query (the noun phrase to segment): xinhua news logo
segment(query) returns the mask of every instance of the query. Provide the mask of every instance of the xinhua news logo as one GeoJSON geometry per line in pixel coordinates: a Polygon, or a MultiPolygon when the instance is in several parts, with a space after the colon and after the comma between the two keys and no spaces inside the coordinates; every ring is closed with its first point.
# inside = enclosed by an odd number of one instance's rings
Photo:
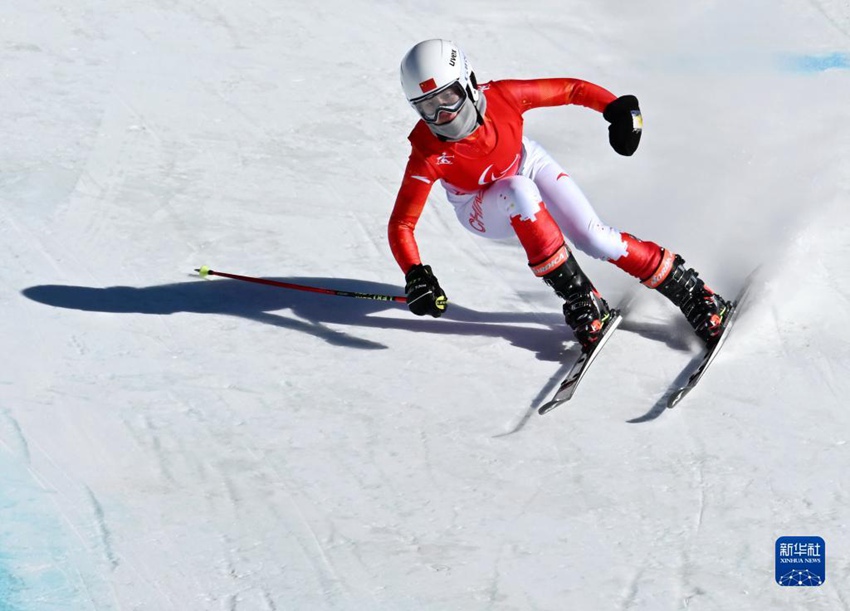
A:
{"type": "Polygon", "coordinates": [[[776,582],[781,586],[804,587],[820,586],[825,582],[826,576],[825,571],[826,553],[825,542],[821,537],[809,536],[788,536],[777,539],[775,546],[775,574],[776,582]]]}

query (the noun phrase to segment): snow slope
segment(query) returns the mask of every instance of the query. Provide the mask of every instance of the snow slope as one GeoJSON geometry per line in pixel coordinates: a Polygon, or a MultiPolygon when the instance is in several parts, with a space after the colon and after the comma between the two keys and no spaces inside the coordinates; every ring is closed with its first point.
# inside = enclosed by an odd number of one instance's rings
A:
{"type": "MultiPolygon", "coordinates": [[[[845,0],[651,2],[369,2],[281,3],[35,0],[5,4],[0,19],[0,282],[0,610],[133,609],[843,609],[850,608],[848,506],[850,332],[844,318],[850,296],[850,125],[850,10],[845,0]],[[697,349],[684,320],[658,296],[644,291],[569,406],[523,420],[555,387],[574,348],[553,294],[530,275],[517,244],[477,240],[460,227],[437,191],[417,231],[424,259],[434,267],[452,303],[443,320],[419,319],[395,305],[308,294],[193,275],[195,266],[355,290],[400,294],[403,280],[385,244],[386,222],[407,157],[406,136],[415,118],[398,89],[397,63],[412,43],[434,36],[454,38],[468,51],[480,80],[573,75],[640,98],[645,116],[645,138],[633,159],[611,152],[601,116],[580,107],[529,112],[526,129],[565,165],[609,223],[679,251],[723,294],[733,296],[751,270],[762,264],[755,295],[721,356],[697,391],[672,412],[660,403],[697,349]],[[781,588],[774,581],[774,541],[783,535],[818,535],[827,543],[827,582],[819,588],[781,588]]],[[[611,265],[582,257],[582,264],[611,302],[628,295],[636,283],[611,265]]]]}

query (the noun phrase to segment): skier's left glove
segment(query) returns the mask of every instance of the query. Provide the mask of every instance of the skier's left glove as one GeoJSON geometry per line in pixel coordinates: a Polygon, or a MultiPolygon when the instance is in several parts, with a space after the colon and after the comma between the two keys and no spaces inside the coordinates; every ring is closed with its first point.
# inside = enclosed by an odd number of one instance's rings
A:
{"type": "Polygon", "coordinates": [[[430,266],[418,264],[409,269],[405,276],[406,282],[405,291],[407,299],[407,305],[411,312],[418,316],[429,315],[436,318],[443,314],[447,306],[447,299],[445,293],[440,286],[436,278],[433,274],[430,266]]]}
{"type": "Polygon", "coordinates": [[[641,137],[643,122],[637,98],[633,95],[626,95],[618,98],[607,105],[603,113],[604,118],[611,123],[609,127],[609,141],[613,149],[618,153],[625,156],[630,156],[637,150],[641,137]]]}

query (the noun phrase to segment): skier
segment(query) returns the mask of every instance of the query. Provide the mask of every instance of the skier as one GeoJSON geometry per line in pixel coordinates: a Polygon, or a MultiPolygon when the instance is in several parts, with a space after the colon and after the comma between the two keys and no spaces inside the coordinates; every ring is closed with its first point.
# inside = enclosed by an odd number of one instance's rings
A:
{"type": "Polygon", "coordinates": [[[531,108],[575,104],[598,110],[609,123],[609,143],[618,154],[629,156],[637,150],[642,130],[642,118],[635,95],[616,96],[598,85],[572,78],[492,81],[479,86],[466,55],[453,42],[436,39],[417,43],[401,61],[401,83],[407,99],[421,118],[409,135],[412,150],[387,228],[392,253],[405,275],[408,308],[416,315],[441,316],[448,306],[446,296],[430,266],[422,263],[413,232],[434,183],[439,180],[465,229],[486,238],[501,239],[516,235],[525,251],[530,268],[564,300],[563,314],[585,352],[597,342],[610,316],[610,308],[581,269],[563,237],[589,256],[609,261],[650,288],[656,289],[680,308],[699,337],[709,345],[720,336],[730,304],[707,287],[693,269],[686,268],[682,257],[656,244],[616,230],[602,222],[576,183],[540,145],[523,135],[523,113],[531,108]]]}

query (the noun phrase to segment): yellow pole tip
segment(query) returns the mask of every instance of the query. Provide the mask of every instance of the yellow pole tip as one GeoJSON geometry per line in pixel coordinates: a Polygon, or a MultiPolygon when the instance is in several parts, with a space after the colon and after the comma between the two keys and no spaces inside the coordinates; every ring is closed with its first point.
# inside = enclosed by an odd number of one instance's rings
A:
{"type": "Polygon", "coordinates": [[[198,271],[201,277],[205,277],[209,274],[211,270],[208,266],[201,266],[198,271]]]}

